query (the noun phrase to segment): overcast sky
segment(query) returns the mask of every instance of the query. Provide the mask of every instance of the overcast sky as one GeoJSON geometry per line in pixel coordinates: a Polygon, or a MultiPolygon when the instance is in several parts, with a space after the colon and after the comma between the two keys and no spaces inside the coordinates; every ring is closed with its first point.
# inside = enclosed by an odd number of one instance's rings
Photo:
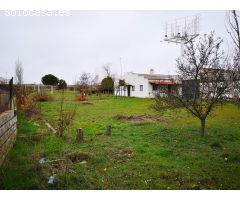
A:
{"type": "Polygon", "coordinates": [[[71,85],[79,76],[83,72],[102,75],[102,65],[105,63],[111,63],[112,72],[116,74],[120,75],[121,71],[120,64],[120,57],[122,57],[123,72],[131,72],[148,73],[150,68],[154,69],[156,73],[175,74],[175,60],[180,54],[180,46],[175,44],[170,44],[166,42],[160,42],[164,37],[164,22],[181,17],[189,16],[197,14],[200,15],[200,34],[208,33],[212,30],[215,30],[216,34],[225,40],[224,48],[228,50],[227,45],[230,41],[225,26],[225,19],[226,11],[70,11],[71,16],[59,17],[16,17],[4,16],[4,11],[0,11],[0,17],[1,30],[0,33],[0,76],[7,77],[14,76],[15,61],[19,58],[22,61],[24,69],[24,79],[25,83],[39,83],[43,75],[51,73],[67,81],[71,85]]]}

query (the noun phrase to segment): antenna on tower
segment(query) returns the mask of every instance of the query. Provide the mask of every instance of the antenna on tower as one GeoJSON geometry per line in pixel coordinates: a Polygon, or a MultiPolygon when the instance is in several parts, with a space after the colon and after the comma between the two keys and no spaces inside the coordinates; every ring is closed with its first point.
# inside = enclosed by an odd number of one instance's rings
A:
{"type": "Polygon", "coordinates": [[[122,76],[122,57],[120,57],[120,61],[121,73],[121,78],[122,76]]]}
{"type": "Polygon", "coordinates": [[[183,45],[193,40],[198,36],[199,36],[199,31],[200,15],[194,15],[196,16],[191,16],[177,19],[169,21],[165,23],[165,28],[164,41],[170,42],[172,43],[181,44],[181,56],[183,53],[183,45]]]}

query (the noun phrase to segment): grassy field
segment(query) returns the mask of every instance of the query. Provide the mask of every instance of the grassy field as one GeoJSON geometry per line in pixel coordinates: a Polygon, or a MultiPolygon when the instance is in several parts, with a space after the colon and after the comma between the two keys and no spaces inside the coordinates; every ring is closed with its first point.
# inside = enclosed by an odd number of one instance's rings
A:
{"type": "Polygon", "coordinates": [[[217,109],[207,121],[206,135],[203,139],[199,135],[199,122],[183,110],[176,112],[170,111],[161,117],[148,107],[155,102],[151,99],[130,98],[107,96],[91,96],[87,105],[75,101],[75,93],[68,91],[65,95],[68,109],[77,104],[75,119],[65,134],[66,138],[57,138],[48,128],[45,124],[45,119],[55,128],[58,116],[60,93],[55,92],[53,101],[41,103],[42,115],[30,119],[25,117],[22,113],[18,113],[18,137],[14,147],[9,154],[4,164],[0,169],[0,189],[240,189],[240,110],[230,103],[221,108],[217,109]],[[77,128],[84,128],[84,142],[79,144],[75,141],[77,128]],[[109,138],[104,135],[107,125],[112,125],[112,134],[109,138]],[[39,158],[45,158],[51,162],[39,165],[39,158]],[[48,177],[54,174],[54,184],[48,184],[48,177]],[[127,120],[123,117],[132,115],[136,117],[131,117],[127,120]]]}

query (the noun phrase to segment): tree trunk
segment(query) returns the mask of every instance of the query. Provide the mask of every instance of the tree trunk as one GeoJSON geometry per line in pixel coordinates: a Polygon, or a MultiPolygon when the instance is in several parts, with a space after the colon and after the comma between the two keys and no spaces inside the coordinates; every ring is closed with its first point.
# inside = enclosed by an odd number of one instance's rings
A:
{"type": "Polygon", "coordinates": [[[205,134],[205,118],[203,119],[201,119],[201,123],[200,134],[203,138],[205,134]]]}

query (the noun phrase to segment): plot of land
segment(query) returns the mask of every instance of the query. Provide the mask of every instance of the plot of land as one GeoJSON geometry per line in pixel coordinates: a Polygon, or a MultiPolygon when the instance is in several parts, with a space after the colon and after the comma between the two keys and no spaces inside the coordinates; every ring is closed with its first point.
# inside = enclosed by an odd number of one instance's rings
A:
{"type": "Polygon", "coordinates": [[[240,112],[233,104],[227,104],[213,113],[214,117],[207,120],[206,138],[199,137],[199,122],[185,111],[173,112],[166,112],[164,116],[160,116],[148,107],[155,101],[151,99],[124,98],[109,96],[93,96],[88,98],[89,104],[82,104],[75,101],[75,94],[69,91],[65,93],[67,100],[67,108],[77,104],[74,122],[66,132],[64,139],[56,137],[45,123],[47,120],[55,129],[58,115],[60,93],[55,92],[54,100],[40,103],[42,115],[29,119],[25,117],[22,113],[18,113],[18,137],[14,147],[9,154],[4,164],[0,169],[0,189],[6,189],[240,189],[240,148],[240,112]],[[77,128],[82,128],[84,132],[84,142],[79,144],[75,141],[77,128]],[[112,125],[112,136],[106,137],[104,133],[108,125],[112,125]]]}

